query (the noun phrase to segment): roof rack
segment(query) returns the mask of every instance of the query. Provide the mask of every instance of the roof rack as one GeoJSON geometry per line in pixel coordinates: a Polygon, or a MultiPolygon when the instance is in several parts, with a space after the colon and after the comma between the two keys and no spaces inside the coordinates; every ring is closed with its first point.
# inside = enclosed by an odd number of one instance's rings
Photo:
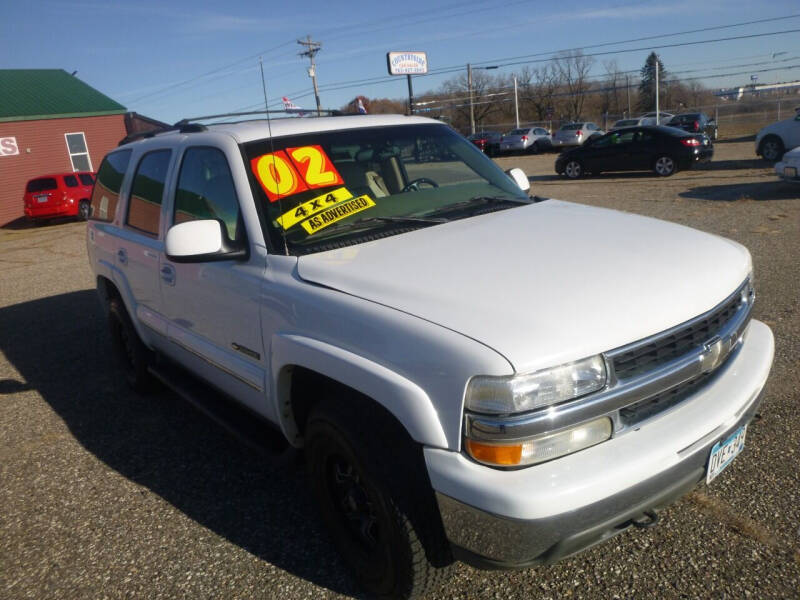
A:
{"type": "MultiPolygon", "coordinates": [[[[295,115],[300,114],[311,117],[317,116],[317,109],[293,109],[289,110],[281,109],[279,110],[263,110],[240,112],[235,112],[201,116],[182,119],[176,125],[184,125],[195,122],[228,117],[234,117],[277,114],[275,115],[295,115]]],[[[343,116],[347,113],[334,109],[320,109],[320,116],[343,116]]]]}
{"type": "MultiPolygon", "coordinates": [[[[229,117],[235,117],[276,114],[283,115],[294,115],[299,114],[299,110],[292,110],[266,110],[225,113],[213,115],[209,115],[187,118],[182,119],[171,126],[159,128],[143,132],[137,132],[128,135],[119,142],[119,146],[141,139],[151,138],[158,134],[165,133],[171,131],[177,131],[181,133],[193,133],[206,131],[208,127],[198,122],[229,117]]],[[[323,109],[320,116],[345,116],[346,114],[339,110],[333,109],[323,109]]],[[[302,111],[304,115],[313,117],[317,111],[314,109],[308,109],[308,111],[302,111]]]]}

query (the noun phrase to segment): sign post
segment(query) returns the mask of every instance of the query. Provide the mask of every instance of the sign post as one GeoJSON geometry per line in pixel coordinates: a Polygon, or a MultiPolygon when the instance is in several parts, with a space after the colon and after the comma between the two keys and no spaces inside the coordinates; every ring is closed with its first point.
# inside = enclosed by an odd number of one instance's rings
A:
{"type": "Polygon", "coordinates": [[[427,56],[425,52],[387,52],[387,64],[389,75],[406,75],[407,79],[409,96],[409,114],[413,114],[414,107],[413,98],[412,75],[417,74],[427,74],[428,70],[427,56]]]}

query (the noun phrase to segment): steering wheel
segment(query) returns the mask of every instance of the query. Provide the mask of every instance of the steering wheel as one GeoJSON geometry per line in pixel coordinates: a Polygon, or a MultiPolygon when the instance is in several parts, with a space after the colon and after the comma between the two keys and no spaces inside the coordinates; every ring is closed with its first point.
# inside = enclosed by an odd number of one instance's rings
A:
{"type": "Polygon", "coordinates": [[[412,191],[417,191],[421,189],[419,184],[427,184],[437,189],[440,185],[431,179],[424,177],[423,177],[410,181],[407,185],[406,184],[400,192],[401,193],[412,191]]]}

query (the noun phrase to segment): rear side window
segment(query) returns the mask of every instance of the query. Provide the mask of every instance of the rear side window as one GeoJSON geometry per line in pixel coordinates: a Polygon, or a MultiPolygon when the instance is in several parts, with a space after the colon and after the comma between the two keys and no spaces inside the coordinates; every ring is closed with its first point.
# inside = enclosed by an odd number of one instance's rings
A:
{"type": "Polygon", "coordinates": [[[218,149],[209,147],[194,147],[186,150],[181,167],[176,191],[174,224],[195,220],[214,219],[222,222],[229,238],[235,242],[240,235],[240,210],[235,188],[227,160],[223,152],[218,149]]]}
{"type": "Polygon", "coordinates": [[[97,174],[97,182],[93,190],[91,204],[91,219],[108,222],[114,219],[119,199],[119,195],[123,180],[131,156],[132,150],[122,150],[108,155],[102,162],[97,174]]]}
{"type": "Polygon", "coordinates": [[[78,180],[76,176],[74,175],[66,175],[68,176],[64,176],[64,181],[67,187],[78,187],[78,180]]]}
{"type": "Polygon", "coordinates": [[[55,178],[40,178],[28,182],[26,190],[27,193],[33,193],[50,190],[57,189],[57,183],[55,178]]]}
{"type": "Polygon", "coordinates": [[[130,226],[153,236],[157,236],[159,231],[161,208],[167,172],[171,156],[171,150],[158,150],[144,155],[138,165],[132,186],[126,223],[130,226]]]}
{"type": "Polygon", "coordinates": [[[92,176],[92,175],[86,173],[82,173],[77,176],[82,184],[86,186],[90,186],[94,184],[94,180],[92,176]]]}

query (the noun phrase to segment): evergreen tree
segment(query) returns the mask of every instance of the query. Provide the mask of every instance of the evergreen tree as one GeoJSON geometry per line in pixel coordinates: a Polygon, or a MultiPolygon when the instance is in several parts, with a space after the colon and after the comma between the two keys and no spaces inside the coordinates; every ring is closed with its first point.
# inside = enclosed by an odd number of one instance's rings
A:
{"type": "Polygon", "coordinates": [[[640,72],[641,78],[641,82],[639,86],[639,91],[637,107],[641,112],[651,112],[655,110],[656,78],[656,61],[658,64],[658,77],[660,94],[663,94],[663,87],[667,73],[660,58],[655,52],[651,52],[640,72]]]}

